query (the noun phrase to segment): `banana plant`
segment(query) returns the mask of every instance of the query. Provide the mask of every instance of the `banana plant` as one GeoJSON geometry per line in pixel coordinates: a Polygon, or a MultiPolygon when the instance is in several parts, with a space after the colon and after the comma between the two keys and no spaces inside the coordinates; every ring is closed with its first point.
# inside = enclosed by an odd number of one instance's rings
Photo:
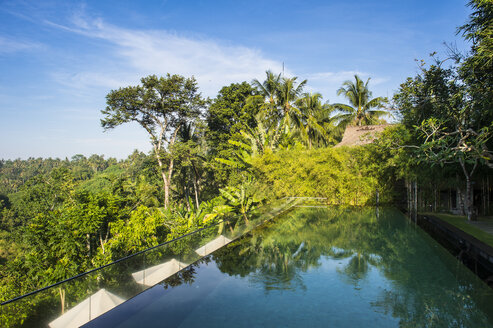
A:
{"type": "Polygon", "coordinates": [[[243,184],[238,187],[227,187],[220,190],[221,196],[226,200],[226,204],[232,208],[234,212],[241,214],[246,224],[249,224],[248,214],[253,210],[260,201],[255,195],[248,192],[247,184],[243,184]]]}

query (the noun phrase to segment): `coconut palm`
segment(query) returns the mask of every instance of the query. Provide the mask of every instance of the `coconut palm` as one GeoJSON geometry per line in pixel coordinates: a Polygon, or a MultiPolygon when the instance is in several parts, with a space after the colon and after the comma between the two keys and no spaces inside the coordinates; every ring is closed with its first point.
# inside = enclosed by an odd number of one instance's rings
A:
{"type": "Polygon", "coordinates": [[[262,83],[257,80],[252,80],[252,85],[257,88],[259,95],[252,96],[247,99],[247,102],[259,106],[262,120],[265,124],[267,130],[275,131],[274,135],[278,135],[284,133],[288,134],[296,123],[296,121],[301,114],[295,104],[296,101],[301,94],[307,80],[305,80],[298,84],[296,77],[290,78],[285,78],[275,74],[270,71],[266,71],[266,80],[262,83]]]}
{"type": "Polygon", "coordinates": [[[296,84],[297,77],[287,78],[283,77],[280,82],[278,86],[277,95],[278,109],[280,118],[280,122],[279,126],[287,132],[289,132],[293,124],[295,124],[301,115],[300,109],[296,106],[296,101],[302,94],[303,89],[307,82],[307,80],[304,80],[297,85],[296,84]]]}
{"type": "Polygon", "coordinates": [[[344,95],[349,101],[350,105],[337,103],[332,105],[341,112],[332,119],[340,125],[345,126],[349,124],[352,125],[369,125],[378,123],[378,119],[387,114],[387,112],[379,109],[384,108],[384,105],[389,101],[384,97],[379,97],[371,99],[373,93],[368,89],[369,77],[365,84],[357,75],[355,75],[355,82],[348,80],[343,83],[342,87],[337,90],[337,95],[344,95]]]}
{"type": "Polygon", "coordinates": [[[312,148],[312,144],[319,145],[327,145],[330,137],[328,133],[333,129],[330,116],[334,108],[331,105],[322,103],[322,95],[319,93],[305,93],[303,97],[299,98],[296,102],[296,106],[298,107],[300,114],[296,127],[305,143],[307,144],[308,148],[312,148]]]}
{"type": "Polygon", "coordinates": [[[266,102],[274,105],[276,100],[277,92],[281,77],[281,74],[275,75],[272,71],[268,70],[266,73],[266,79],[262,84],[259,80],[255,79],[252,81],[252,85],[258,89],[261,97],[263,97],[266,102]]]}
{"type": "Polygon", "coordinates": [[[258,90],[258,95],[253,95],[247,98],[247,104],[252,105],[258,108],[264,122],[269,129],[271,128],[276,129],[279,118],[277,112],[277,90],[278,90],[281,78],[281,74],[276,75],[272,71],[268,70],[266,73],[266,78],[264,82],[254,79],[251,84],[258,90]]]}

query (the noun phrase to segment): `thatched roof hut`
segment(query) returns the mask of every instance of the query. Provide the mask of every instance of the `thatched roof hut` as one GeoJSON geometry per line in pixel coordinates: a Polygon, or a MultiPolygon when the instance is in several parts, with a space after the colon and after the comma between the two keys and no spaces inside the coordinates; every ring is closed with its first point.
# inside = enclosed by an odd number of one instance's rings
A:
{"type": "Polygon", "coordinates": [[[376,125],[356,126],[347,126],[345,131],[343,137],[342,141],[334,147],[347,146],[354,146],[368,144],[374,141],[378,133],[383,131],[383,130],[388,127],[392,124],[384,124],[380,125],[376,125]]]}

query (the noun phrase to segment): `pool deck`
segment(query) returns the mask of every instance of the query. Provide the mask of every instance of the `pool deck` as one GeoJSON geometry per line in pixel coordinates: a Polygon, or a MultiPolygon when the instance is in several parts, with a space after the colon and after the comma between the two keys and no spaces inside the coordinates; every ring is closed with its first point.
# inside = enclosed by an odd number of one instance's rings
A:
{"type": "Polygon", "coordinates": [[[421,213],[416,216],[415,222],[458,259],[489,285],[493,288],[493,247],[492,243],[493,237],[493,222],[487,218],[480,218],[481,221],[467,221],[466,217],[439,213],[421,213]]]}
{"type": "Polygon", "coordinates": [[[487,221],[468,221],[468,224],[472,225],[477,228],[482,230],[483,231],[492,235],[493,235],[493,221],[489,220],[487,221]]]}
{"type": "Polygon", "coordinates": [[[434,216],[454,226],[458,229],[492,247],[493,247],[493,217],[489,216],[483,216],[479,217],[476,221],[468,221],[466,217],[464,216],[446,213],[424,212],[418,213],[424,215],[434,216]]]}

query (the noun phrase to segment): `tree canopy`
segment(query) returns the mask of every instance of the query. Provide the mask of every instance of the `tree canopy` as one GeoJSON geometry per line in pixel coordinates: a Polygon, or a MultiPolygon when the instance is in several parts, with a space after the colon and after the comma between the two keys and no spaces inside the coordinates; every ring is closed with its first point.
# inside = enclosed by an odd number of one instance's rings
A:
{"type": "Polygon", "coordinates": [[[387,112],[379,109],[384,108],[386,103],[389,101],[384,97],[380,97],[372,98],[372,93],[369,89],[368,86],[370,79],[369,77],[365,84],[358,75],[355,75],[355,82],[348,80],[343,83],[342,87],[337,90],[338,95],[343,95],[349,101],[349,105],[338,103],[332,105],[341,112],[333,118],[333,119],[344,126],[349,124],[354,125],[364,125],[377,124],[382,117],[387,114],[387,112]]]}
{"type": "Polygon", "coordinates": [[[194,78],[185,78],[181,76],[169,74],[165,77],[149,76],[141,79],[141,86],[131,86],[112,91],[106,96],[108,106],[102,112],[105,116],[101,121],[101,125],[107,130],[122,124],[134,121],[143,127],[149,135],[160,170],[164,185],[165,198],[164,203],[166,208],[169,204],[171,179],[174,167],[174,158],[172,153],[180,127],[197,118],[205,104],[199,92],[194,78]]]}

